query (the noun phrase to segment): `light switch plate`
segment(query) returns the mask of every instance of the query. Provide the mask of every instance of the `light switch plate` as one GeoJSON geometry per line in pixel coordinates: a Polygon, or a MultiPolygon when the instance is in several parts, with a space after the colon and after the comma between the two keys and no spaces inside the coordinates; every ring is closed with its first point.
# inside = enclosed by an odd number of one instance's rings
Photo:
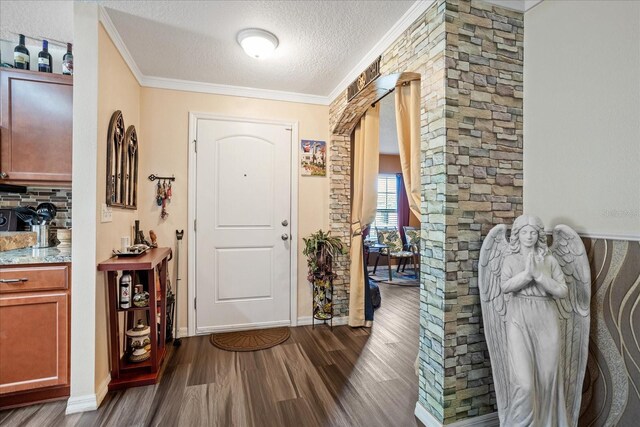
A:
{"type": "Polygon", "coordinates": [[[101,222],[103,223],[112,222],[112,207],[107,205],[108,204],[104,203],[101,206],[101,222]]]}

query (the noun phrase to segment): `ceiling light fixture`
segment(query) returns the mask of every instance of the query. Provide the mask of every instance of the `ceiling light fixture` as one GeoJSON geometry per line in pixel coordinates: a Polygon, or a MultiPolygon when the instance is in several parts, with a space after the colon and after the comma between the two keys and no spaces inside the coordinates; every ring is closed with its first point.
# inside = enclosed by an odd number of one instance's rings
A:
{"type": "Polygon", "coordinates": [[[273,34],[265,30],[254,28],[241,30],[237,36],[237,40],[247,55],[252,56],[250,57],[261,59],[269,57],[277,47],[279,43],[277,37],[273,34]]]}

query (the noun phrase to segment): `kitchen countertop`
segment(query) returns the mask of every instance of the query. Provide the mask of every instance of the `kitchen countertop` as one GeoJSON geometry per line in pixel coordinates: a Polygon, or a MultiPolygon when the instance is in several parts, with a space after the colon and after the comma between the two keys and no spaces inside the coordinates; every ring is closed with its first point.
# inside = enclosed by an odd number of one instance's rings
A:
{"type": "Polygon", "coordinates": [[[38,264],[51,263],[60,263],[71,262],[71,246],[64,248],[53,247],[33,249],[35,248],[26,248],[0,252],[0,265],[38,264]]]}

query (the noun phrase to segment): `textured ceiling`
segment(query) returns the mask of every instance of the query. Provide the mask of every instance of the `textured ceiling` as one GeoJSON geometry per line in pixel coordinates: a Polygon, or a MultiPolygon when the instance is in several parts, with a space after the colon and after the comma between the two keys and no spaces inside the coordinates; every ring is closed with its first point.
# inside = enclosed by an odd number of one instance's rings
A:
{"type": "MultiPolygon", "coordinates": [[[[327,97],[410,8],[415,1],[364,1],[299,0],[281,1],[156,1],[115,1],[93,0],[104,7],[138,68],[144,76],[289,92],[327,97]],[[239,30],[250,27],[264,28],[277,35],[281,43],[274,57],[264,60],[255,60],[244,54],[235,39],[239,30]]],[[[10,57],[18,32],[34,37],[66,42],[73,39],[73,1],[22,1],[0,0],[0,38],[7,40],[2,42],[2,57],[10,57]]],[[[494,3],[524,11],[536,5],[541,0],[487,0],[494,3]]],[[[31,39],[26,42],[37,52],[38,41],[31,39]]]]}
{"type": "Polygon", "coordinates": [[[324,96],[328,95],[363,57],[403,15],[415,1],[100,1],[143,75],[200,82],[292,92],[324,96]],[[257,60],[246,55],[236,42],[236,35],[240,30],[252,27],[263,28],[275,34],[280,43],[273,58],[257,60]]]}
{"type": "Polygon", "coordinates": [[[67,43],[72,41],[73,35],[73,2],[69,1],[12,1],[0,0],[0,38],[6,40],[15,45],[18,39],[17,34],[22,33],[29,37],[41,39],[45,38],[67,43]]]}

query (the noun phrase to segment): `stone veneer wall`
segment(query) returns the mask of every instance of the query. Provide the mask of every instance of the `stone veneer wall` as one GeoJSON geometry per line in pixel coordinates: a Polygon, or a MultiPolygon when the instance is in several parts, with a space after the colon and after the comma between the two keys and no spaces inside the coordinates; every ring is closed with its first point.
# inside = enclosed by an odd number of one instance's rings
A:
{"type": "Polygon", "coordinates": [[[522,186],[523,182],[523,59],[524,27],[523,14],[506,10],[483,2],[447,2],[447,82],[446,107],[447,146],[446,150],[447,176],[445,211],[447,218],[445,250],[446,256],[445,309],[445,395],[444,416],[446,421],[493,412],[495,404],[489,358],[482,330],[480,301],[478,296],[477,267],[482,240],[493,226],[500,223],[511,223],[523,210],[522,186]]]}
{"type": "MultiPolygon", "coordinates": [[[[479,1],[438,0],[382,54],[381,75],[412,72],[421,74],[421,101],[422,241],[421,274],[419,403],[434,417],[444,423],[495,411],[489,360],[481,328],[481,317],[477,283],[477,262],[482,238],[494,224],[509,222],[522,212],[522,133],[523,15],[479,1]]],[[[360,96],[348,104],[344,92],[330,106],[331,149],[331,178],[330,227],[333,234],[350,242],[350,127],[370,104],[369,98],[360,96]]],[[[347,315],[349,288],[349,260],[345,257],[336,261],[336,309],[339,315],[347,315]]]]}
{"type": "Polygon", "coordinates": [[[72,224],[72,192],[70,188],[64,189],[27,187],[27,193],[22,194],[12,193],[0,193],[0,208],[13,208],[19,206],[29,206],[36,208],[40,203],[47,202],[53,203],[57,208],[57,213],[56,218],[53,222],[53,228],[71,228],[72,224]]]}

